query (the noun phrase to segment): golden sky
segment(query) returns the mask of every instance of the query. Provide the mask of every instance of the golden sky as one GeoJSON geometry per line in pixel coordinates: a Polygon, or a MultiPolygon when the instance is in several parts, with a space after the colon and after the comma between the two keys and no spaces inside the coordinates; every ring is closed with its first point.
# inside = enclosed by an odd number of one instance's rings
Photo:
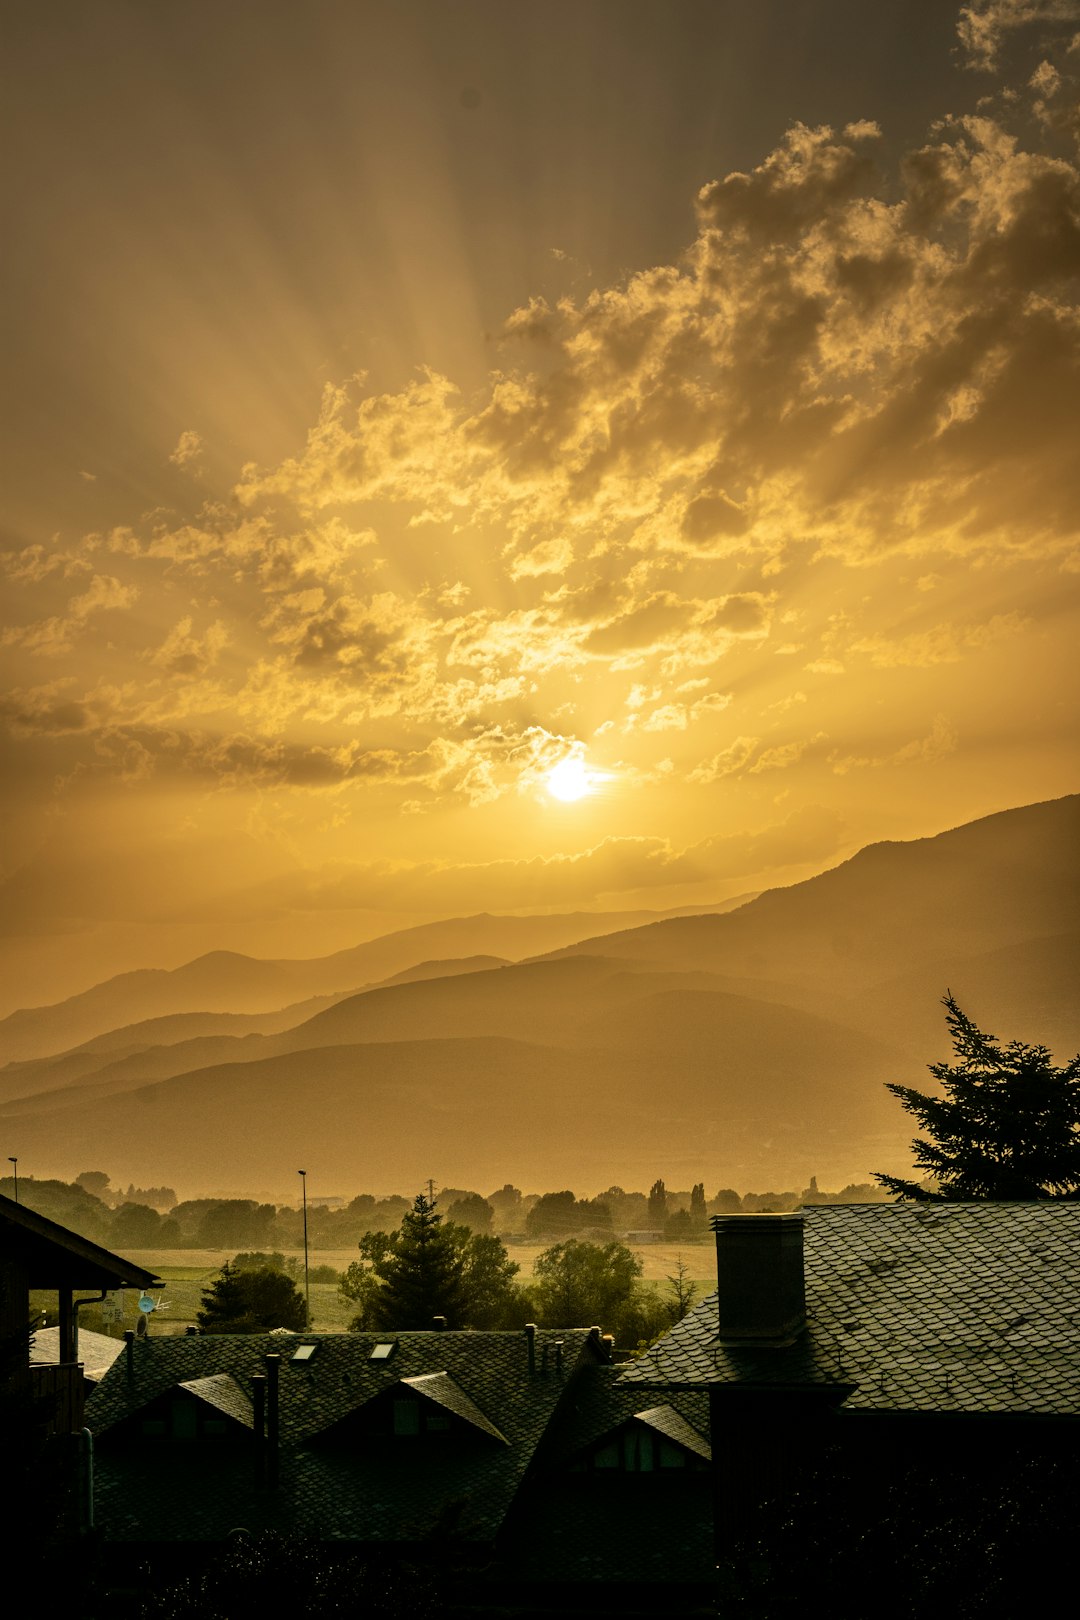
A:
{"type": "Polygon", "coordinates": [[[4,332],[9,400],[3,447],[3,927],[8,1006],[46,1001],[132,965],[170,966],[215,946],[275,955],[312,955],[430,917],[488,910],[654,909],[700,904],[808,876],[874,839],[922,836],[988,812],[1077,790],[1080,362],[1080,4],[1059,0],[721,4],[721,0],[353,3],[16,4],[4,56],[4,332]]]}

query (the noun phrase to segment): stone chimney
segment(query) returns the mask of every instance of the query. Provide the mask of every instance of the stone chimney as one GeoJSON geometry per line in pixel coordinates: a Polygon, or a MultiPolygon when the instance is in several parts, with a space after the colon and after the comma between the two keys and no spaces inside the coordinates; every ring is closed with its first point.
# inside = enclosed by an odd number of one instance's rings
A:
{"type": "Polygon", "coordinates": [[[777,1348],[792,1344],[806,1324],[803,1248],[803,1216],[799,1214],[719,1215],[711,1219],[717,1250],[719,1339],[730,1347],[777,1348]]]}

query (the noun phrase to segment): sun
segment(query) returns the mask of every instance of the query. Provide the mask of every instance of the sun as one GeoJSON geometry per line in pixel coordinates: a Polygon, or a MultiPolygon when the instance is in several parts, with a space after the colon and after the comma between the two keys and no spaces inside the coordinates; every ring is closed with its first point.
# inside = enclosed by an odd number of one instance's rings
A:
{"type": "Polygon", "coordinates": [[[559,800],[569,802],[581,799],[594,791],[595,783],[592,775],[579,757],[569,756],[560,761],[547,775],[547,786],[550,793],[559,800]]]}

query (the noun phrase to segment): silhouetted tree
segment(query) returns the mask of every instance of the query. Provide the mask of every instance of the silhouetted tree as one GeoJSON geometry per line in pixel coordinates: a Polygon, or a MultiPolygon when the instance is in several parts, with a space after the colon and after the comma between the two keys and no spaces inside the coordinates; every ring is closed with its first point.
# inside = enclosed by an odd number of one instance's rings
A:
{"type": "Polygon", "coordinates": [[[198,1324],[209,1333],[261,1333],[280,1327],[302,1332],[306,1325],[305,1300],[292,1280],[283,1272],[270,1267],[235,1270],[226,1263],[218,1277],[202,1294],[202,1308],[197,1314],[198,1324]]]}
{"type": "Polygon", "coordinates": [[[662,1179],[657,1179],[650,1188],[648,1199],[648,1218],[651,1226],[662,1228],[667,1220],[667,1195],[665,1185],[662,1179]]]}
{"type": "Polygon", "coordinates": [[[76,1176],[74,1184],[78,1186],[103,1201],[107,1201],[110,1188],[110,1177],[108,1173],[98,1170],[82,1172],[76,1176]]]}
{"type": "Polygon", "coordinates": [[[666,1308],[670,1320],[673,1324],[683,1319],[693,1306],[698,1290],[697,1285],[688,1278],[689,1267],[681,1254],[676,1256],[674,1273],[665,1277],[669,1293],[666,1308]]]}
{"type": "Polygon", "coordinates": [[[442,1220],[434,1201],[420,1194],[396,1234],[368,1233],[359,1243],[361,1258],[347,1269],[339,1284],[341,1294],[359,1307],[350,1327],[359,1332],[370,1328],[427,1329],[435,1316],[445,1316],[450,1327],[499,1328],[524,1319],[513,1280],[519,1269],[497,1237],[442,1220]]]}
{"type": "Polygon", "coordinates": [[[163,1220],[157,1210],[143,1203],[125,1202],[114,1211],[110,1228],[110,1241],[121,1247],[146,1248],[155,1245],[159,1240],[163,1220]]]}
{"type": "Polygon", "coordinates": [[[718,1214],[739,1213],[742,1209],[742,1199],[739,1193],[729,1188],[720,1188],[708,1206],[711,1214],[718,1214]]]}
{"type": "Polygon", "coordinates": [[[707,1223],[707,1213],[704,1183],[698,1183],[693,1186],[691,1191],[690,1214],[691,1222],[695,1231],[704,1231],[707,1223]]]}
{"type": "Polygon", "coordinates": [[[895,1083],[886,1086],[931,1138],[917,1138],[912,1144],[915,1166],[937,1181],[938,1191],[885,1173],[873,1173],[876,1181],[894,1195],[919,1201],[984,1199],[1015,1200],[1080,1197],[1080,1053],[1061,1069],[1053,1067],[1047,1047],[1014,1041],[1003,1047],[994,1036],[983,1033],[948,994],[943,999],[956,1060],[927,1066],[946,1094],[937,1098],[895,1083]]]}
{"type": "Polygon", "coordinates": [[[579,1233],[591,1228],[612,1230],[612,1214],[610,1206],[603,1197],[578,1200],[570,1190],[543,1194],[528,1211],[525,1222],[526,1236],[541,1238],[550,1235],[579,1233]]]}
{"type": "Polygon", "coordinates": [[[600,1324],[622,1341],[635,1345],[654,1336],[670,1321],[655,1291],[639,1283],[644,1263],[624,1245],[614,1241],[602,1245],[575,1239],[545,1249],[534,1264],[535,1283],[529,1291],[539,1320],[549,1326],[583,1326],[600,1324]]]}
{"type": "Polygon", "coordinates": [[[484,1234],[490,1232],[494,1213],[491,1205],[480,1193],[468,1192],[448,1204],[447,1215],[448,1222],[466,1227],[472,1232],[484,1234]]]}

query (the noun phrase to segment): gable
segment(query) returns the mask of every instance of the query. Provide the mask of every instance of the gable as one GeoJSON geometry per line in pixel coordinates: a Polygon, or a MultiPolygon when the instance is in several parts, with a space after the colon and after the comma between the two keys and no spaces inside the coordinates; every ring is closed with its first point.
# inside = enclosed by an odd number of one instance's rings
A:
{"type": "Polygon", "coordinates": [[[360,1438],[403,1441],[428,1436],[453,1436],[491,1441],[503,1446],[510,1444],[506,1437],[448,1372],[442,1371],[403,1377],[379,1391],[313,1438],[328,1442],[346,1442],[360,1438]]]}
{"type": "Polygon", "coordinates": [[[572,1472],[632,1473],[642,1474],[707,1469],[711,1464],[711,1447],[707,1439],[671,1406],[667,1404],[639,1411],[579,1452],[569,1465],[572,1472]]]}

